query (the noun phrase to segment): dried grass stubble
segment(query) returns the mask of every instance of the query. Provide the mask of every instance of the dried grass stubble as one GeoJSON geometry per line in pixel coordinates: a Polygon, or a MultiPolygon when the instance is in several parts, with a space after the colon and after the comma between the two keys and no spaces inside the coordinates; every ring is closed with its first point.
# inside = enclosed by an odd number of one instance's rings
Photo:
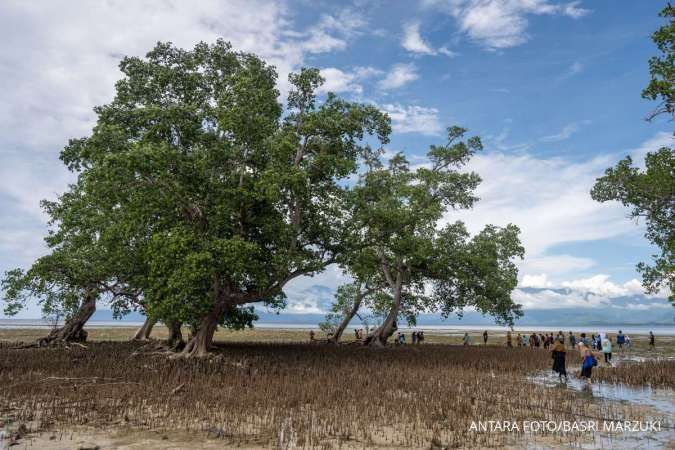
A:
{"type": "Polygon", "coordinates": [[[638,362],[627,361],[612,367],[598,367],[593,376],[598,380],[614,383],[621,383],[640,386],[649,385],[653,387],[667,387],[671,388],[675,387],[675,360],[671,359],[655,359],[638,362]]]}
{"type": "Polygon", "coordinates": [[[448,446],[499,446],[514,437],[506,434],[482,434],[469,431],[472,420],[572,419],[574,414],[620,414],[583,401],[565,389],[546,389],[526,382],[525,375],[550,367],[549,353],[533,349],[431,345],[388,348],[376,351],[352,346],[337,347],[301,344],[229,344],[218,347],[214,359],[174,359],[159,355],[136,354],[138,343],[89,343],[89,348],[12,350],[0,347],[0,410],[19,421],[38,423],[40,427],[63,427],[76,424],[127,425],[148,429],[179,429],[204,431],[233,443],[287,446],[330,447],[347,443],[393,445],[419,448],[435,442],[448,446]]]}

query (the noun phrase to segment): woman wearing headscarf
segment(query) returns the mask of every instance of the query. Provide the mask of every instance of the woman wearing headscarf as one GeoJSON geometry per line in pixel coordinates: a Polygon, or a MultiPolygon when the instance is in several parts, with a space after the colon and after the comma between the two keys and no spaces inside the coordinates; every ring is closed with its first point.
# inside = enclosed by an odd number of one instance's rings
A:
{"type": "Polygon", "coordinates": [[[556,339],[553,347],[551,351],[553,362],[553,366],[552,368],[554,372],[558,373],[559,378],[562,382],[562,377],[564,376],[567,382],[566,361],[566,352],[564,344],[564,337],[562,338],[556,339]]]}

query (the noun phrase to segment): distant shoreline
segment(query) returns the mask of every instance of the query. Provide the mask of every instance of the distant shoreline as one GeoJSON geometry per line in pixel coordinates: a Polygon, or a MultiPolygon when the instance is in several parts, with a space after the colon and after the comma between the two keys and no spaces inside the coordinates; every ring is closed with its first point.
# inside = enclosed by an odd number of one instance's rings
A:
{"type": "MultiPolygon", "coordinates": [[[[565,332],[571,331],[575,333],[583,332],[616,334],[620,330],[626,334],[647,334],[651,331],[658,335],[665,336],[675,336],[675,325],[653,324],[649,325],[627,324],[605,325],[559,325],[515,325],[512,331],[517,332],[523,331],[552,332],[561,330],[565,332]]],[[[508,327],[493,325],[470,324],[462,325],[455,324],[441,325],[429,325],[423,324],[416,327],[400,326],[401,331],[412,331],[418,329],[433,332],[459,332],[485,330],[495,332],[506,332],[508,327]]],[[[47,329],[54,325],[41,319],[0,319],[0,329],[47,329]]],[[[318,324],[308,323],[263,322],[255,322],[255,328],[268,329],[306,330],[319,329],[318,324]]],[[[131,321],[90,321],[85,328],[136,328],[141,326],[143,322],[131,321]]],[[[362,324],[349,327],[350,329],[363,328],[362,324]]]]}

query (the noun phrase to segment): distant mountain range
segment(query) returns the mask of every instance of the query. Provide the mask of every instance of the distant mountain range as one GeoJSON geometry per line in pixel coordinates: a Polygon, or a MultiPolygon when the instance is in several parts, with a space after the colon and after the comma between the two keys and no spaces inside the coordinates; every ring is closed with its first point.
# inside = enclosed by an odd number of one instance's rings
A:
{"type": "MultiPolygon", "coordinates": [[[[524,309],[524,316],[515,324],[521,326],[541,326],[558,325],[581,326],[648,325],[675,325],[675,308],[669,305],[666,299],[648,298],[643,295],[630,295],[608,299],[609,303],[593,307],[565,307],[553,309],[524,309]]],[[[324,320],[324,315],[315,313],[298,313],[283,311],[278,313],[256,309],[260,322],[276,324],[309,325],[316,325],[324,320]]],[[[495,325],[491,318],[472,311],[466,311],[461,319],[455,316],[444,319],[439,314],[423,314],[418,317],[418,324],[422,326],[427,325],[495,325]]],[[[523,292],[534,294],[550,291],[562,295],[572,294],[569,289],[520,288],[523,292]]],[[[112,321],[112,311],[99,309],[91,319],[97,321],[112,321]]],[[[141,314],[134,312],[124,317],[121,321],[139,322],[145,320],[141,314]]]]}

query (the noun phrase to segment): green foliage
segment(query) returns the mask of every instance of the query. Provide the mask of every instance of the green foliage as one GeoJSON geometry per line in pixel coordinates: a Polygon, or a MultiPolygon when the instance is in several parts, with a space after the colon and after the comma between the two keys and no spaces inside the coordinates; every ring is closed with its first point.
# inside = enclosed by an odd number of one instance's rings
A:
{"type": "Polygon", "coordinates": [[[498,323],[512,326],[515,319],[522,316],[521,306],[512,302],[511,293],[517,285],[518,270],[512,259],[524,257],[524,250],[518,238],[519,230],[515,225],[510,224],[503,228],[488,225],[479,233],[471,238],[463,223],[457,222],[446,226],[438,234],[435,246],[438,250],[438,256],[434,262],[435,270],[433,297],[444,317],[455,311],[461,316],[463,307],[472,306],[482,313],[492,315],[498,323]]]}
{"type": "Polygon", "coordinates": [[[672,148],[664,147],[653,153],[648,153],[645,159],[645,169],[636,168],[629,156],[620,161],[615,167],[607,169],[603,177],[598,178],[591,192],[592,199],[602,202],[614,200],[619,201],[624,205],[631,208],[631,218],[644,218],[647,227],[646,238],[660,249],[660,254],[653,255],[654,264],[650,266],[643,262],[638,264],[638,271],[642,273],[644,286],[648,293],[656,293],[663,287],[669,287],[671,291],[670,300],[675,303],[675,153],[672,148]]]}
{"type": "Polygon", "coordinates": [[[78,184],[54,202],[42,202],[43,208],[50,218],[50,230],[45,239],[50,253],[37,259],[27,271],[16,269],[8,271],[2,281],[2,288],[6,304],[5,313],[10,316],[20,311],[30,299],[37,299],[42,309],[43,316],[69,317],[77,311],[83,299],[88,296],[102,297],[111,302],[115,314],[119,315],[128,310],[130,302],[138,301],[140,293],[126,282],[137,276],[138,260],[133,253],[126,250],[114,253],[108,250],[113,242],[118,249],[121,242],[126,242],[123,231],[111,217],[110,211],[95,208],[88,197],[84,196],[78,184]]]}
{"type": "Polygon", "coordinates": [[[652,34],[652,38],[662,55],[653,57],[649,61],[649,67],[651,78],[649,84],[642,92],[642,97],[651,100],[660,100],[660,106],[648,116],[650,120],[656,116],[663,113],[673,115],[675,111],[675,48],[674,44],[675,40],[675,8],[669,4],[661,11],[660,16],[666,18],[668,22],[652,34]]]}
{"type": "MultiPolygon", "coordinates": [[[[620,201],[623,205],[631,208],[630,216],[635,219],[644,218],[647,228],[645,237],[661,251],[653,256],[653,266],[641,261],[636,268],[642,275],[644,288],[649,293],[656,293],[667,286],[670,290],[669,300],[675,305],[675,155],[672,148],[664,147],[655,152],[647,153],[644,163],[644,169],[634,166],[630,155],[618,162],[615,167],[606,169],[604,176],[597,179],[590,193],[593,199],[600,202],[613,201],[620,201]]],[[[669,3],[659,14],[669,21],[653,34],[652,38],[662,55],[649,60],[651,79],[649,85],[641,92],[644,98],[661,101],[661,105],[650,115],[649,120],[662,113],[673,115],[675,111],[674,95],[675,91],[675,53],[674,49],[675,27],[675,9],[669,3]]]]}
{"type": "Polygon", "coordinates": [[[470,208],[477,199],[473,193],[481,180],[477,174],[463,170],[470,158],[483,148],[480,139],[475,137],[464,140],[466,130],[458,127],[448,128],[448,143],[443,146],[431,146],[427,155],[430,163],[413,169],[402,153],[389,159],[388,168],[372,163],[352,193],[354,201],[352,246],[341,261],[351,276],[378,289],[366,305],[380,316],[394,311],[398,317],[414,325],[417,314],[427,311],[440,311],[446,316],[453,311],[461,313],[463,307],[472,306],[484,313],[493,315],[500,321],[511,324],[521,313],[519,307],[512,302],[510,294],[517,284],[517,269],[511,259],[523,256],[524,249],[520,246],[517,227],[510,225],[502,229],[490,225],[471,240],[461,221],[439,230],[439,224],[447,210],[470,208]]]}
{"type": "MultiPolygon", "coordinates": [[[[87,275],[68,282],[74,288],[91,279],[136,295],[115,296],[120,313],[142,305],[148,313],[160,319],[195,324],[213,308],[226,311],[223,324],[236,327],[248,325],[256,318],[247,303],[264,302],[274,308],[284,307],[283,285],[297,276],[316,273],[335,260],[346,244],[347,188],[342,180],[356,172],[360,160],[373,152],[365,142],[373,137],[385,144],[390,132],[389,119],[373,106],[347,102],[329,94],[323,102],[316,99],[316,90],[323,82],[317,69],[304,69],[289,77],[292,86],[285,116],[278,98],[276,71],[254,55],[233,51],[230,44],[219,40],[211,46],[201,42],[191,50],[178,49],[169,43],[159,43],[145,58],[127,57],[119,65],[124,77],[116,83],[116,93],[111,103],[95,108],[98,120],[90,136],[69,141],[60,158],[79,179],[57,202],[45,204],[55,227],[47,242],[57,251],[66,242],[87,249],[89,259],[73,258],[71,262],[87,275]]],[[[19,298],[21,276],[14,272],[8,280],[19,298]]],[[[54,291],[54,302],[65,297],[54,291]]]]}

